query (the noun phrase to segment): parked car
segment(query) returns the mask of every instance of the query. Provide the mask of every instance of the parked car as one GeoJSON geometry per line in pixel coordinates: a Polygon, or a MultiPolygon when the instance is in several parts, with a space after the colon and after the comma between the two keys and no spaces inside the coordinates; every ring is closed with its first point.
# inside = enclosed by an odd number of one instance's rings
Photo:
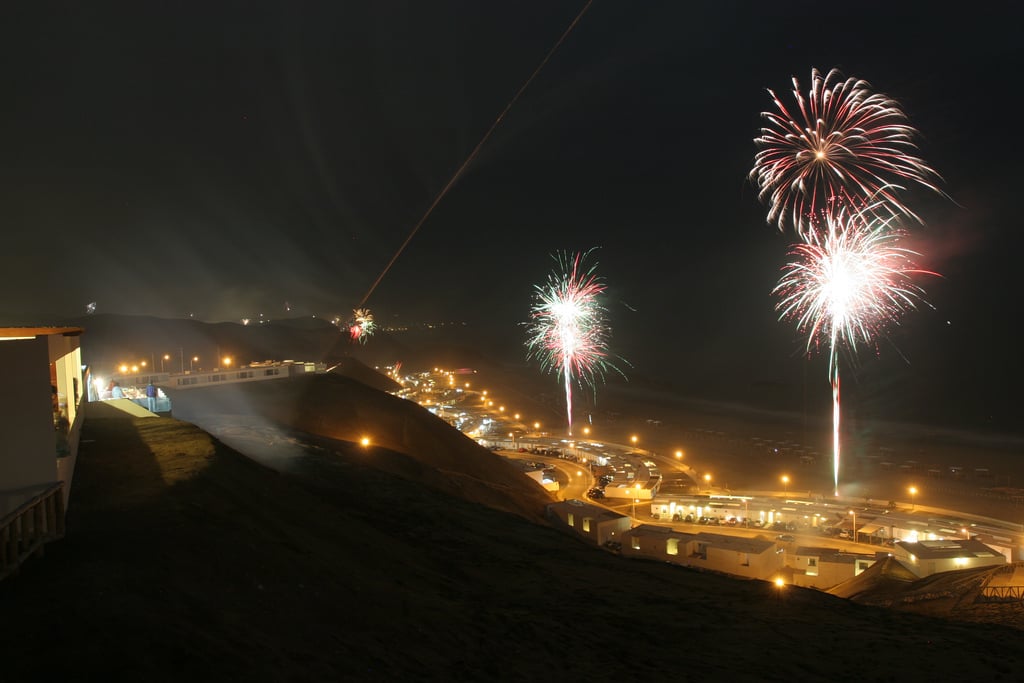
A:
{"type": "Polygon", "coordinates": [[[792,542],[796,541],[795,535],[787,534],[781,534],[776,537],[778,541],[788,542],[792,542]]]}

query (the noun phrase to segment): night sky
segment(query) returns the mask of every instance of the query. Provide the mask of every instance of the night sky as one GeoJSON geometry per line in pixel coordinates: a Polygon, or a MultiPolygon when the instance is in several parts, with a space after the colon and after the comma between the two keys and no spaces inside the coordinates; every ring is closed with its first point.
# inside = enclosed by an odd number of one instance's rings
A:
{"type": "MultiPolygon", "coordinates": [[[[793,326],[777,322],[771,293],[793,237],[769,226],[748,176],[769,88],[788,95],[793,75],[806,84],[814,67],[864,79],[901,103],[920,136],[920,154],[942,177],[946,198],[917,189],[904,197],[927,225],[913,228],[922,263],[945,277],[922,282],[932,306],[911,313],[877,352],[866,348],[848,374],[852,411],[916,421],[1020,431],[1015,397],[1024,364],[1018,361],[1021,144],[1019,129],[1022,13],[1015,3],[971,3],[946,11],[931,2],[877,3],[617,2],[596,0],[367,300],[382,325],[457,320],[514,350],[521,344],[534,286],[550,272],[552,251],[596,249],[612,329],[612,350],[632,363],[626,374],[664,381],[682,393],[792,407],[795,395],[829,400],[826,359],[803,360],[793,326]]],[[[6,243],[0,315],[6,322],[58,321],[84,315],[90,301],[98,312],[207,320],[347,315],[364,297],[435,197],[586,2],[403,2],[20,3],[3,7],[0,42],[3,91],[0,216],[6,243]]]]}

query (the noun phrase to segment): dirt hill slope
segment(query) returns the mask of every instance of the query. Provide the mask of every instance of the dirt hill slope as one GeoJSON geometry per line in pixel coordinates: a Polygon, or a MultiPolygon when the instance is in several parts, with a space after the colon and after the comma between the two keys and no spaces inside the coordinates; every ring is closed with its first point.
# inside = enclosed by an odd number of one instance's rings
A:
{"type": "Polygon", "coordinates": [[[430,486],[465,500],[516,513],[538,522],[542,521],[544,506],[552,500],[536,483],[523,476],[502,458],[477,444],[415,403],[378,391],[348,377],[331,373],[286,379],[170,392],[175,416],[200,424],[220,416],[257,415],[280,427],[300,433],[328,448],[344,448],[368,436],[373,446],[362,452],[372,466],[430,486]]]}
{"type": "Polygon", "coordinates": [[[0,680],[294,680],[697,680],[878,680],[905,676],[944,679],[952,669],[988,680],[1010,680],[1024,663],[1020,632],[989,625],[963,625],[858,605],[816,592],[696,573],[663,564],[629,561],[586,546],[525,518],[467,502],[367,464],[367,454],[356,446],[311,451],[295,475],[281,475],[240,456],[190,424],[167,418],[123,418],[102,404],[89,404],[66,538],[1,586],[3,662],[0,680]]]}

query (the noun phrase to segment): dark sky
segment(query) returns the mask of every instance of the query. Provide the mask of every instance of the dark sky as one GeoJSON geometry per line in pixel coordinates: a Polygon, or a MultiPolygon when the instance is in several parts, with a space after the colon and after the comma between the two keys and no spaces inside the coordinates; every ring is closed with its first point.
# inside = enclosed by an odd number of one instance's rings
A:
{"type": "MultiPolygon", "coordinates": [[[[484,146],[478,158],[397,259],[367,302],[380,323],[457,320],[518,346],[534,288],[552,268],[551,252],[597,248],[598,272],[606,281],[613,350],[630,361],[637,376],[664,377],[685,392],[755,397],[780,386],[829,397],[824,363],[799,360],[801,345],[790,326],[777,322],[770,294],[792,238],[765,224],[765,209],[747,178],[769,87],[788,93],[792,75],[807,83],[812,68],[838,68],[898,100],[920,133],[920,154],[941,174],[948,199],[916,191],[906,199],[927,224],[914,230],[923,263],[945,277],[925,284],[932,307],[912,313],[875,356],[869,348],[850,374],[851,395],[876,414],[901,406],[907,419],[1014,427],[1020,422],[1008,400],[1023,374],[1015,351],[1021,308],[1016,264],[1022,243],[1018,214],[1022,150],[1019,128],[1022,11],[1012,2],[959,4],[950,12],[932,3],[632,2],[597,0],[484,146]]],[[[7,321],[78,316],[94,301],[98,312],[221,320],[302,315],[345,316],[360,302],[438,193],[585,3],[553,1],[338,2],[21,3],[4,5],[0,29],[1,221],[6,242],[0,312],[7,321]]]]}

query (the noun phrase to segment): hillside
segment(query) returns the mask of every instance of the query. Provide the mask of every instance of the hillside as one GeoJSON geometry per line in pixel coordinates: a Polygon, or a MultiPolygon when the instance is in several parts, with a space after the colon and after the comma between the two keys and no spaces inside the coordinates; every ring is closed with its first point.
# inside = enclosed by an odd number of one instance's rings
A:
{"type": "MultiPolygon", "coordinates": [[[[370,451],[337,437],[328,448],[310,448],[287,476],[257,465],[190,424],[170,418],[130,419],[106,404],[89,404],[65,539],[0,586],[4,664],[0,680],[294,680],[700,680],[713,676],[731,680],[878,680],[906,676],[945,679],[952,670],[969,672],[969,677],[1010,681],[1024,663],[1019,631],[985,624],[961,624],[859,605],[818,592],[692,572],[664,564],[629,561],[586,546],[539,523],[447,494],[431,483],[466,456],[414,446],[419,424],[409,431],[412,456],[378,446],[370,451]],[[402,462],[401,477],[380,464],[402,462]]],[[[302,400],[319,400],[314,390],[302,400]]]]}
{"type": "Polygon", "coordinates": [[[235,424],[240,416],[259,416],[275,426],[301,434],[304,441],[313,441],[329,449],[345,448],[367,436],[373,446],[360,452],[377,468],[470,501],[540,521],[545,504],[551,500],[544,491],[498,455],[482,447],[416,403],[378,391],[350,377],[333,373],[244,384],[225,385],[199,390],[170,391],[175,417],[210,427],[235,424]]]}

